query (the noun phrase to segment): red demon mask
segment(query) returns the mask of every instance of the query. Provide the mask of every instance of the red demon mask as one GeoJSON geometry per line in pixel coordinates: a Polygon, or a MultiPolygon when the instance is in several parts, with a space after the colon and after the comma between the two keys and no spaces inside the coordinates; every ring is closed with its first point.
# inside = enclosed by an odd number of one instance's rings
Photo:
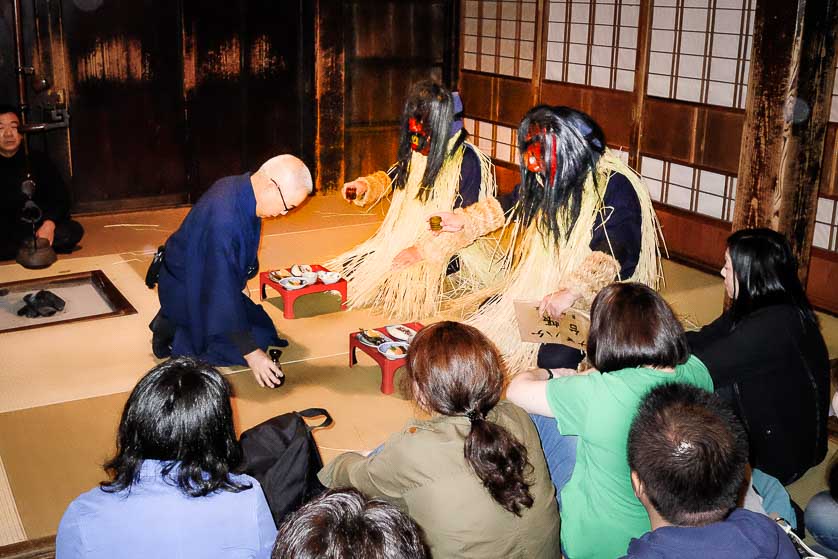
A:
{"type": "MultiPolygon", "coordinates": [[[[533,125],[528,132],[525,142],[525,148],[524,159],[528,171],[535,173],[546,173],[546,166],[543,154],[543,148],[545,136],[545,131],[539,129],[533,125]]],[[[557,145],[554,140],[553,145],[552,167],[550,170],[550,183],[552,183],[555,176],[557,164],[557,145]]]]}
{"type": "Polygon", "coordinates": [[[430,135],[425,132],[421,121],[411,117],[408,124],[409,128],[411,145],[411,149],[426,156],[429,154],[430,148],[430,135]]]}

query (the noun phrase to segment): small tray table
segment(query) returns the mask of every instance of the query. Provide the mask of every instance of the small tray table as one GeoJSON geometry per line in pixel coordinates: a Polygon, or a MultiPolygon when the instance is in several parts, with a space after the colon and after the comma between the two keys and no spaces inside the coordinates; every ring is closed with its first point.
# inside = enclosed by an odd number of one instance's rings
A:
{"type": "MultiPolygon", "coordinates": [[[[383,355],[376,347],[372,347],[365,344],[358,339],[357,332],[353,332],[349,334],[349,364],[350,368],[357,363],[356,353],[356,349],[360,349],[374,360],[381,367],[382,377],[380,389],[381,392],[388,395],[394,393],[394,386],[393,384],[395,373],[398,369],[406,364],[406,357],[402,357],[397,359],[390,359],[383,355]]],[[[421,323],[415,322],[411,322],[402,324],[418,332],[424,327],[421,323]]],[[[392,338],[386,331],[386,327],[373,328],[392,339],[392,338]]]]}
{"type": "MultiPolygon", "coordinates": [[[[283,314],[286,319],[294,319],[294,302],[298,297],[314,293],[333,291],[338,291],[341,296],[341,310],[347,309],[347,282],[343,277],[338,281],[332,284],[326,284],[318,279],[315,283],[299,289],[291,290],[286,289],[278,282],[272,279],[269,272],[261,272],[259,275],[260,291],[261,301],[267,297],[266,290],[267,285],[271,287],[279,293],[283,300],[283,314]]],[[[321,265],[313,264],[311,267],[313,272],[326,271],[330,271],[321,265]]]]}

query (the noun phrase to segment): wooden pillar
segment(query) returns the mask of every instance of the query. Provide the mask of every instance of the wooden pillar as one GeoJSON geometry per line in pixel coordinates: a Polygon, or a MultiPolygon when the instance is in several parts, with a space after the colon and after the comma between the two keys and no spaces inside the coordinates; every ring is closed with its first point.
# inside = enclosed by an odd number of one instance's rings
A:
{"type": "Polygon", "coordinates": [[[648,80],[648,70],[651,46],[652,6],[652,0],[640,0],[638,35],[636,61],[634,77],[634,100],[632,114],[631,127],[629,133],[629,166],[635,169],[640,169],[640,153],[642,146],[642,138],[643,134],[642,125],[648,80]]]}
{"type": "Polygon", "coordinates": [[[345,60],[343,0],[317,0],[315,18],[315,104],[316,126],[315,149],[315,187],[319,192],[340,187],[344,181],[345,168],[344,161],[345,142],[344,138],[345,98],[345,60]]]}
{"type": "Polygon", "coordinates": [[[800,263],[800,279],[806,285],[821,171],[821,164],[835,70],[836,30],[838,26],[838,4],[832,0],[769,0],[757,2],[751,68],[741,149],[733,230],[754,227],[767,227],[786,234],[800,263]]]}

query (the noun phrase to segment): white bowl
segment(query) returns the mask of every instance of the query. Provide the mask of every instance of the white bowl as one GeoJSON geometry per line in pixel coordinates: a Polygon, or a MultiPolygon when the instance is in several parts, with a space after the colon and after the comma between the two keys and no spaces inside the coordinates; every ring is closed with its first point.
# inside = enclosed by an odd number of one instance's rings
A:
{"type": "Polygon", "coordinates": [[[303,288],[311,284],[305,278],[299,277],[287,277],[279,281],[280,285],[287,290],[295,290],[303,288]]]}
{"type": "Polygon", "coordinates": [[[313,284],[317,282],[318,276],[316,272],[308,271],[310,272],[304,272],[299,276],[302,278],[309,284],[313,284]]]}
{"type": "Polygon", "coordinates": [[[391,360],[401,359],[406,357],[409,346],[407,343],[398,341],[396,342],[389,342],[383,343],[378,346],[378,351],[388,359],[391,360]]]}
{"type": "Polygon", "coordinates": [[[331,271],[317,271],[317,277],[325,284],[333,284],[337,282],[341,279],[341,275],[337,272],[331,271]]]}

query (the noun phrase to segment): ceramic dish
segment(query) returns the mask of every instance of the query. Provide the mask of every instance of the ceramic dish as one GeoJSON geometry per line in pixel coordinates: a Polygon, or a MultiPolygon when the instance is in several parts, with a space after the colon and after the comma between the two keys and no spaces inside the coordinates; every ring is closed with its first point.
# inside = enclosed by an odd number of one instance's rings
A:
{"type": "Polygon", "coordinates": [[[283,279],[291,276],[290,272],[284,269],[274,270],[269,272],[269,277],[272,281],[279,282],[283,279]]]}
{"type": "Polygon", "coordinates": [[[338,272],[328,271],[317,271],[317,277],[325,284],[333,284],[339,281],[342,278],[338,272]]]}
{"type": "Polygon", "coordinates": [[[392,340],[376,330],[369,330],[361,330],[357,335],[357,339],[362,343],[371,347],[377,347],[383,344],[383,343],[392,342],[392,340]]]}
{"type": "Polygon", "coordinates": [[[402,342],[386,342],[378,346],[378,351],[388,359],[393,360],[400,359],[405,357],[409,348],[409,344],[402,342]]]}
{"type": "Polygon", "coordinates": [[[306,273],[312,272],[312,269],[310,265],[304,264],[299,265],[295,264],[290,269],[291,275],[299,277],[306,273]]]}
{"type": "Polygon", "coordinates": [[[385,328],[386,331],[393,339],[401,341],[410,342],[416,334],[417,332],[408,326],[402,325],[390,325],[385,328]]]}
{"type": "Polygon", "coordinates": [[[294,290],[301,289],[309,285],[309,284],[304,278],[296,277],[290,277],[281,279],[279,282],[280,285],[287,290],[294,290]]]}

